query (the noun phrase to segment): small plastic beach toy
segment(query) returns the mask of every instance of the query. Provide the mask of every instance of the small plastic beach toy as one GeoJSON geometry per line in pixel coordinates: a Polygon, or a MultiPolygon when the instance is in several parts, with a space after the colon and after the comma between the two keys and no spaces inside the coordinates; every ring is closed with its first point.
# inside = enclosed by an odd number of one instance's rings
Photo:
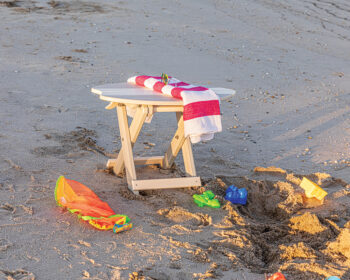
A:
{"type": "Polygon", "coordinates": [[[131,223],[120,224],[116,223],[113,228],[113,232],[116,233],[117,233],[131,229],[133,226],[133,224],[131,223]]]}
{"type": "Polygon", "coordinates": [[[244,188],[239,189],[233,185],[232,185],[228,187],[226,191],[225,199],[230,201],[230,202],[234,204],[238,204],[245,205],[247,201],[247,197],[248,193],[246,189],[244,188]]]}
{"type": "Polygon", "coordinates": [[[286,280],[285,276],[280,272],[276,272],[278,273],[275,273],[267,278],[267,280],[286,280]]]}
{"type": "Polygon", "coordinates": [[[321,199],[322,201],[327,194],[327,192],[325,191],[315,183],[308,179],[304,177],[303,178],[301,184],[300,182],[300,187],[304,189],[305,193],[305,196],[308,198],[313,198],[313,197],[321,201],[321,199]]]}
{"type": "Polygon", "coordinates": [[[167,74],[163,73],[161,75],[161,81],[165,84],[167,85],[168,84],[169,78],[167,74]]]}
{"type": "Polygon", "coordinates": [[[220,208],[220,204],[218,200],[213,198],[216,196],[215,195],[212,191],[205,191],[204,193],[200,195],[198,194],[194,194],[193,197],[194,201],[199,207],[208,206],[212,208],[220,208]]]}
{"type": "Polygon", "coordinates": [[[326,280],[341,280],[339,277],[335,276],[330,276],[325,279],[326,280]]]}

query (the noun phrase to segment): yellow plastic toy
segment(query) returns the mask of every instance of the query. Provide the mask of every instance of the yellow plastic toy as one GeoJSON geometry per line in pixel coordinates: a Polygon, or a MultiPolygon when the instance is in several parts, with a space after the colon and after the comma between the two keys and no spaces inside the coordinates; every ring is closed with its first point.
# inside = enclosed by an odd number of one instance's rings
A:
{"type": "Polygon", "coordinates": [[[308,198],[313,198],[313,197],[321,201],[321,200],[325,199],[324,198],[328,193],[325,191],[315,183],[308,179],[304,177],[303,178],[301,184],[300,182],[300,187],[304,189],[305,193],[305,196],[308,198]]]}

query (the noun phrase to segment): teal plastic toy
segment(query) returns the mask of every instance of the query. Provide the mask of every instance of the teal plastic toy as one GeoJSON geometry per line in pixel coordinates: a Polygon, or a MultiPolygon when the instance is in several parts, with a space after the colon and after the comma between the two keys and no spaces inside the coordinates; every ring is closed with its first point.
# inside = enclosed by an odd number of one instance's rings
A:
{"type": "Polygon", "coordinates": [[[339,277],[335,276],[331,276],[329,277],[328,277],[324,280],[341,280],[339,277]]]}
{"type": "Polygon", "coordinates": [[[213,208],[220,208],[220,204],[218,200],[213,198],[215,197],[215,195],[212,191],[205,191],[204,193],[200,195],[198,194],[194,194],[193,197],[195,203],[200,207],[207,206],[213,208]]]}

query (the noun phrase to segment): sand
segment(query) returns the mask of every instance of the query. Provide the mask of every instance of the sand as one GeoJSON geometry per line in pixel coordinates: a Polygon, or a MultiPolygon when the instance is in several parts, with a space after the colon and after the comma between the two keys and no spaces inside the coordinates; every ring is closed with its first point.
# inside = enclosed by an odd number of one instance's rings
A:
{"type": "MultiPolygon", "coordinates": [[[[349,5],[346,1],[256,0],[236,1],[221,0],[157,1],[34,1],[0,0],[0,186],[0,279],[231,279],[264,280],[266,275],[280,270],[289,279],[320,279],[333,275],[350,280],[350,198],[349,101],[350,71],[349,54],[350,40],[349,5]],[[202,178],[203,188],[142,192],[139,197],[127,191],[125,179],[116,177],[104,168],[108,158],[115,157],[121,147],[116,114],[104,108],[107,104],[90,93],[90,87],[100,84],[125,81],[128,77],[139,74],[159,74],[164,72],[185,81],[212,87],[227,87],[237,90],[236,96],[222,102],[223,132],[215,136],[215,140],[193,146],[197,172],[202,178]],[[132,230],[118,234],[98,231],[57,206],[53,194],[56,180],[61,175],[84,183],[119,213],[128,215],[135,225],[132,230]],[[328,193],[323,204],[305,200],[299,185],[303,175],[321,185],[328,193]],[[198,208],[190,195],[211,189],[223,205],[220,209],[198,208]],[[249,189],[247,206],[234,205],[224,200],[225,189],[231,184],[249,189]]],[[[146,124],[135,147],[136,155],[158,155],[166,150],[167,144],[176,128],[176,117],[171,114],[156,114],[151,124],[146,124]]],[[[167,171],[152,167],[139,169],[142,178],[183,176],[184,170],[180,155],[173,170],[167,171]]]]}

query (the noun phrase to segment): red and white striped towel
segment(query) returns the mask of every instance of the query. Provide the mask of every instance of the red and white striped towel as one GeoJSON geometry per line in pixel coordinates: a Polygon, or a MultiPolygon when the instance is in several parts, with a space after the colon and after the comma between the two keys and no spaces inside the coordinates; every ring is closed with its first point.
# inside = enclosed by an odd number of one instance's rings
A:
{"type": "Polygon", "coordinates": [[[220,102],[218,97],[213,90],[204,87],[192,85],[170,77],[169,78],[168,84],[163,83],[161,77],[147,76],[135,76],[128,79],[128,83],[134,84],[145,87],[172,97],[183,100],[184,108],[183,116],[185,136],[190,136],[191,142],[193,143],[197,143],[203,140],[206,141],[213,139],[214,133],[222,131],[220,109],[220,102]]]}

